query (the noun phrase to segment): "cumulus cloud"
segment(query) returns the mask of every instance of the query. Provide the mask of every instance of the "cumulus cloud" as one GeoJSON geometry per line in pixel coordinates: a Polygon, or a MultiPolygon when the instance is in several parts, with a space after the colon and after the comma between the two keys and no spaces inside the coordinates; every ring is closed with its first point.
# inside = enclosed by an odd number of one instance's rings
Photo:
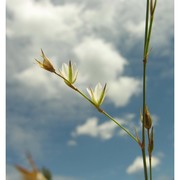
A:
{"type": "MultiPolygon", "coordinates": [[[[131,6],[135,2],[117,1],[111,1],[109,0],[96,2],[82,1],[66,1],[66,3],[53,4],[50,0],[45,0],[37,1],[33,0],[26,2],[22,2],[19,0],[9,0],[7,3],[7,30],[8,42],[13,41],[17,42],[23,39],[28,39],[28,43],[23,47],[23,52],[24,57],[20,56],[22,49],[15,46],[11,47],[9,42],[8,57],[8,75],[11,68],[16,69],[8,76],[8,80],[13,77],[19,77],[14,81],[20,81],[22,88],[29,86],[29,90],[33,82],[37,82],[39,78],[39,83],[33,84],[40,88],[42,83],[46,81],[51,84],[47,88],[47,95],[56,94],[56,86],[62,87],[59,82],[53,80],[42,74],[32,74],[33,69],[31,64],[36,53],[42,46],[48,49],[48,54],[60,65],[64,60],[67,61],[70,56],[76,59],[80,71],[78,79],[80,87],[87,86],[101,81],[103,83],[107,82],[109,87],[108,99],[117,106],[124,106],[128,104],[132,96],[140,94],[141,83],[140,79],[126,76],[125,67],[130,64],[127,59],[121,55],[121,46],[129,46],[127,48],[135,44],[137,38],[143,38],[139,35],[143,33],[144,15],[139,11],[144,7],[141,2],[136,3],[135,9],[126,13],[123,12],[131,6]],[[23,62],[16,65],[20,58],[23,62]],[[28,76],[28,81],[22,80],[28,76]],[[122,45],[118,44],[123,41],[122,45]]],[[[168,10],[169,17],[171,17],[171,7],[166,7],[164,2],[162,8],[158,7],[160,12],[164,10],[168,10]]],[[[157,13],[158,19],[162,16],[161,13],[157,13]]],[[[166,22],[163,15],[161,23],[166,22]]],[[[164,32],[171,36],[170,32],[166,30],[164,32]]],[[[164,39],[162,38],[163,44],[165,44],[164,39]]],[[[169,30],[167,23],[165,23],[167,28],[169,30]]],[[[160,44],[159,38],[153,38],[158,40],[160,44]]],[[[31,90],[26,94],[31,94],[31,90]]],[[[163,23],[161,27],[165,27],[163,23]]]]}
{"type": "Polygon", "coordinates": [[[54,6],[49,0],[37,1],[32,0],[27,2],[22,2],[18,0],[8,0],[7,3],[7,10],[11,12],[13,16],[13,19],[9,19],[8,22],[7,35],[11,37],[31,37],[36,40],[41,39],[45,39],[57,40],[68,41],[68,39],[72,40],[75,36],[74,31],[76,31],[82,23],[79,17],[79,13],[82,7],[75,4],[69,4],[61,6],[54,6]],[[66,34],[66,36],[63,35],[66,34]],[[73,20],[72,18],[73,15],[73,20]]]}
{"type": "Polygon", "coordinates": [[[77,136],[86,135],[92,137],[98,137],[103,140],[106,140],[112,138],[113,135],[116,128],[116,125],[114,123],[110,122],[103,123],[99,125],[98,124],[98,119],[96,118],[91,118],[87,120],[84,124],[77,126],[74,132],[73,131],[73,136],[77,136]]]}
{"type": "MultiPolygon", "coordinates": [[[[123,130],[118,127],[115,123],[110,120],[108,120],[104,122],[100,122],[100,120],[96,117],[93,117],[89,118],[82,124],[77,125],[71,134],[73,138],[66,143],[70,146],[77,145],[77,143],[76,138],[80,136],[88,136],[93,138],[97,138],[103,140],[109,140],[113,138],[113,137],[120,136],[122,137],[127,136],[127,133],[123,130]]],[[[137,123],[135,114],[131,113],[124,115],[123,118],[114,118],[117,122],[129,130],[132,134],[134,133],[134,129],[136,129],[137,132],[140,131],[141,127],[140,121],[138,121],[137,123]]],[[[137,161],[139,162],[139,158],[137,161]]]]}
{"type": "Polygon", "coordinates": [[[104,81],[108,82],[115,79],[116,78],[118,74],[122,74],[124,70],[124,66],[128,64],[127,60],[123,57],[118,52],[113,46],[113,44],[107,42],[102,39],[98,38],[90,37],[85,37],[79,45],[74,48],[74,52],[77,57],[77,58],[80,63],[80,69],[83,74],[86,78],[87,82],[94,81],[104,81]]]}
{"type": "MultiPolygon", "coordinates": [[[[37,68],[33,67],[30,67],[19,73],[15,75],[14,79],[21,84],[23,84],[24,88],[26,91],[27,92],[29,88],[34,89],[39,95],[41,91],[42,93],[42,97],[50,97],[53,95],[55,95],[59,88],[59,86],[58,85],[62,84],[60,80],[58,84],[56,81],[60,79],[55,80],[56,82],[56,87],[54,87],[54,80],[50,74],[46,72],[42,72],[41,70],[43,69],[38,69],[38,65],[37,68]]],[[[31,96],[33,94],[32,92],[31,96]]]]}
{"type": "MultiPolygon", "coordinates": [[[[127,1],[129,2],[116,0],[112,2],[111,0],[102,1],[96,2],[98,1],[65,1],[65,3],[54,4],[49,0],[44,0],[38,1],[32,0],[25,3],[18,0],[9,0],[7,3],[7,10],[10,18],[7,19],[7,35],[13,37],[20,37],[27,36],[38,41],[46,41],[49,39],[56,41],[57,40],[71,44],[78,41],[85,36],[90,35],[94,35],[117,43],[118,40],[124,44],[129,44],[127,45],[135,44],[134,39],[140,38],[142,39],[144,35],[144,28],[145,2],[138,1],[136,3],[132,0],[127,1]],[[131,12],[131,6],[135,7],[131,12]],[[125,34],[127,38],[124,38],[125,34]]],[[[157,12],[155,22],[157,25],[154,30],[155,31],[154,35],[156,36],[153,40],[154,46],[157,43],[163,47],[169,44],[167,40],[173,35],[173,2],[168,2],[170,0],[166,0],[167,3],[159,2],[157,6],[157,12]],[[163,16],[165,12],[167,16],[163,16]],[[161,26],[161,28],[157,27],[161,26]]]]}
{"type": "MultiPolygon", "coordinates": [[[[135,78],[122,75],[124,71],[124,65],[128,64],[127,60],[120,55],[113,47],[111,43],[106,43],[99,39],[88,38],[73,50],[78,58],[78,63],[79,75],[77,79],[78,85],[83,88],[98,82],[108,83],[108,95],[107,95],[111,102],[118,106],[123,106],[127,104],[130,100],[132,96],[137,95],[141,92],[141,81],[135,78]]],[[[62,90],[65,90],[67,88],[62,79],[58,77],[51,76],[50,72],[42,72],[42,69],[38,69],[35,65],[29,67],[18,73],[13,76],[13,79],[23,87],[22,90],[23,92],[27,92],[28,96],[25,94],[25,98],[29,97],[30,95],[37,96],[40,98],[53,97],[63,98],[67,92],[62,90]],[[61,90],[61,94],[59,94],[59,88],[61,90]],[[46,94],[40,93],[45,91],[46,94]],[[36,90],[36,94],[32,92],[36,90]]]]}
{"type": "MultiPolygon", "coordinates": [[[[121,129],[119,129],[119,128],[115,123],[110,120],[100,123],[99,119],[95,117],[91,117],[93,118],[88,118],[84,124],[81,124],[76,127],[72,133],[72,137],[75,138],[79,136],[89,136],[94,138],[98,138],[102,140],[109,140],[114,137],[117,136],[121,136],[128,135],[121,129]]],[[[123,119],[117,118],[115,118],[117,122],[126,127],[131,131],[133,132],[135,127],[137,127],[136,123],[132,120],[136,117],[135,116],[134,114],[127,114],[123,119]]]]}
{"type": "MultiPolygon", "coordinates": [[[[129,165],[126,171],[129,175],[130,174],[136,173],[142,170],[143,170],[143,160],[141,156],[136,157],[135,160],[130,164],[132,165],[129,165]]],[[[158,157],[152,156],[152,168],[157,167],[160,163],[160,159],[158,157]]],[[[148,159],[150,158],[146,157],[147,165],[148,168],[149,166],[149,161],[148,159]]]]}
{"type": "Polygon", "coordinates": [[[108,97],[110,97],[111,101],[117,106],[122,106],[127,105],[127,104],[130,100],[132,96],[137,95],[141,92],[142,82],[138,79],[132,77],[122,76],[123,77],[119,77],[116,81],[111,81],[109,84],[110,89],[109,87],[108,97]]]}

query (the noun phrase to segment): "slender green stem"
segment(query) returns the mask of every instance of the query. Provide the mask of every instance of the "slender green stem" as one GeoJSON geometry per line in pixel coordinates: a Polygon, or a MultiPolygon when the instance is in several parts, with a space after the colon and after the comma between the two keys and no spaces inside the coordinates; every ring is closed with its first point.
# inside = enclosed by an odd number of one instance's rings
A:
{"type": "Polygon", "coordinates": [[[76,88],[73,89],[75,90],[79,93],[87,100],[96,107],[96,108],[99,112],[103,114],[111,120],[116,124],[122,129],[134,140],[138,143],[138,139],[134,136],[124,127],[120,124],[111,116],[106,112],[99,107],[94,104],[86,95],[76,88]]]}
{"type": "Polygon", "coordinates": [[[122,129],[134,140],[138,143],[139,143],[138,139],[129,132],[126,128],[121,125],[112,117],[106,112],[103,110],[99,111],[103,114],[115,123],[122,129]]]}
{"type": "Polygon", "coordinates": [[[148,58],[149,48],[150,40],[151,36],[154,13],[155,8],[156,4],[155,4],[154,8],[152,2],[154,1],[151,0],[151,7],[149,7],[150,3],[149,4],[149,0],[147,0],[146,9],[146,17],[145,32],[144,47],[143,64],[143,115],[142,132],[142,153],[144,169],[144,174],[145,180],[148,180],[148,174],[146,160],[146,153],[145,149],[146,145],[145,128],[144,123],[145,125],[145,115],[146,97],[146,67],[148,58]],[[151,13],[150,24],[149,23],[149,12],[151,9],[151,13]],[[153,12],[152,11],[153,8],[153,12]]]}
{"type": "Polygon", "coordinates": [[[148,174],[146,162],[146,157],[145,148],[142,148],[142,155],[143,159],[144,171],[144,176],[145,180],[148,180],[148,174]]]}
{"type": "Polygon", "coordinates": [[[146,154],[145,149],[146,145],[145,136],[145,125],[144,127],[145,119],[145,114],[146,98],[146,59],[144,59],[143,75],[143,116],[142,131],[142,154],[143,160],[144,170],[144,174],[145,180],[148,180],[147,166],[146,161],[146,154]]]}
{"type": "Polygon", "coordinates": [[[146,22],[145,27],[145,31],[144,44],[144,56],[146,53],[147,40],[148,32],[149,18],[149,0],[147,0],[146,9],[146,20],[145,24],[146,22]]]}
{"type": "Polygon", "coordinates": [[[153,14],[150,19],[150,23],[149,28],[147,39],[147,43],[145,51],[146,54],[144,55],[148,55],[149,51],[150,37],[151,37],[152,27],[154,18],[153,14]]]}
{"type": "MultiPolygon", "coordinates": [[[[148,150],[149,154],[149,168],[150,180],[152,180],[152,155],[150,149],[148,150]]],[[[148,136],[148,140],[150,144],[151,142],[150,136],[150,132],[149,128],[147,132],[148,136]]]]}
{"type": "Polygon", "coordinates": [[[83,96],[86,100],[87,100],[92,104],[93,104],[98,111],[103,114],[111,120],[116,124],[122,129],[134,140],[138,143],[139,142],[137,138],[130,133],[127,129],[120,124],[111,116],[106,112],[100,108],[100,107],[95,105],[87,96],[78,89],[74,87],[73,89],[83,96]]]}
{"type": "MultiPolygon", "coordinates": [[[[87,100],[93,105],[95,106],[93,102],[83,93],[77,88],[71,84],[70,83],[68,84],[66,83],[67,85],[77,92],[87,100]]],[[[65,82],[68,82],[68,80],[66,79],[58,73],[56,72],[54,72],[54,73],[65,81],[65,82]]]]}
{"type": "Polygon", "coordinates": [[[150,174],[150,180],[152,180],[152,159],[150,154],[149,157],[149,162],[150,174]]]}
{"type": "MultiPolygon", "coordinates": [[[[146,15],[145,35],[144,46],[144,53],[143,58],[144,56],[143,63],[143,117],[142,134],[142,152],[143,160],[144,170],[144,174],[145,180],[148,180],[147,166],[146,161],[146,154],[145,150],[146,144],[145,139],[145,129],[144,125],[145,121],[145,115],[146,97],[146,67],[148,59],[149,50],[149,46],[151,37],[152,27],[154,19],[154,14],[156,6],[157,0],[155,0],[155,4],[154,5],[152,0],[151,1],[151,6],[149,10],[149,6],[149,0],[147,0],[146,15]],[[151,14],[150,21],[150,25],[149,22],[149,11],[150,9],[151,11],[150,16],[151,14]]],[[[149,153],[149,157],[150,173],[150,180],[152,180],[152,175],[151,158],[151,153],[149,153]]],[[[149,137],[149,131],[148,133],[148,139],[149,137]]]]}
{"type": "Polygon", "coordinates": [[[115,123],[122,129],[134,140],[138,143],[139,142],[137,138],[130,133],[127,129],[120,124],[112,117],[106,112],[99,107],[100,106],[95,105],[93,101],[90,99],[82,92],[72,84],[68,83],[70,84],[67,84],[67,80],[62,76],[56,72],[54,72],[56,75],[60,77],[65,81],[67,85],[77,92],[82,96],[93,105],[96,109],[107,117],[115,123]]]}
{"type": "Polygon", "coordinates": [[[95,106],[96,109],[107,117],[120,127],[122,129],[134,140],[138,143],[139,142],[137,138],[130,133],[127,129],[120,124],[112,117],[106,112],[99,107],[94,104],[87,96],[78,89],[77,88],[73,86],[73,89],[76,91],[81,95],[87,100],[94,106],[95,106]]]}

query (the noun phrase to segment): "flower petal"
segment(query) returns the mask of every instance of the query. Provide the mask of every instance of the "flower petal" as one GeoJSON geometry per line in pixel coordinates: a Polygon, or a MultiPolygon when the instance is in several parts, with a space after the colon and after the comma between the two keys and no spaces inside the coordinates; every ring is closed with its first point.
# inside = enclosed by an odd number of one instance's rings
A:
{"type": "Polygon", "coordinates": [[[102,92],[102,85],[99,83],[98,83],[95,88],[94,93],[94,97],[95,97],[97,104],[99,100],[102,92]]]}
{"type": "Polygon", "coordinates": [[[68,80],[68,65],[64,63],[63,62],[62,67],[61,73],[64,78],[68,80]]]}
{"type": "Polygon", "coordinates": [[[102,91],[98,101],[98,104],[101,105],[104,100],[106,92],[106,83],[102,91]]]}

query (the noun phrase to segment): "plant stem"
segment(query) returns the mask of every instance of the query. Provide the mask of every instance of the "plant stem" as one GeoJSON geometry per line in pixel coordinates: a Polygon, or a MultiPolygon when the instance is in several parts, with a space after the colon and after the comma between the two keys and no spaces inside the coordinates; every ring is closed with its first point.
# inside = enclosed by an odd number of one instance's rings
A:
{"type": "MultiPolygon", "coordinates": [[[[153,5],[153,0],[150,1],[151,3],[151,7],[149,8],[149,0],[147,0],[146,13],[146,17],[145,32],[144,47],[143,64],[143,113],[142,138],[142,148],[141,146],[143,159],[144,170],[144,174],[145,180],[148,180],[147,166],[146,161],[146,154],[145,150],[146,144],[145,139],[145,126],[144,128],[145,120],[145,115],[146,97],[146,67],[148,59],[149,51],[149,46],[151,37],[152,27],[154,19],[154,14],[156,6],[157,0],[155,0],[155,2],[153,5]],[[150,9],[150,21],[150,25],[149,22],[149,11],[150,9]]],[[[149,157],[150,175],[150,180],[152,180],[152,175],[151,158],[151,154],[149,151],[149,157]]],[[[149,129],[148,131],[148,140],[149,138],[149,129]]]]}
{"type": "Polygon", "coordinates": [[[115,123],[122,129],[134,140],[138,143],[139,143],[138,139],[129,132],[126,128],[121,125],[112,117],[106,112],[103,110],[99,111],[103,114],[115,123]]]}
{"type": "MultiPolygon", "coordinates": [[[[149,168],[150,180],[152,180],[152,162],[151,164],[152,160],[152,155],[150,150],[148,148],[149,156],[149,168]]],[[[150,136],[150,132],[149,128],[147,132],[148,136],[148,140],[150,144],[151,141],[150,136]]]]}
{"type": "Polygon", "coordinates": [[[145,129],[144,125],[145,121],[145,114],[146,98],[146,63],[147,59],[144,59],[143,74],[143,117],[142,132],[142,154],[143,160],[144,170],[144,174],[145,180],[148,180],[147,166],[146,161],[146,154],[145,149],[146,145],[145,138],[145,129]]]}
{"type": "Polygon", "coordinates": [[[111,120],[116,124],[122,129],[134,140],[138,143],[139,142],[137,138],[130,133],[127,129],[120,124],[111,116],[106,112],[99,107],[94,104],[87,96],[78,89],[73,86],[73,89],[83,96],[83,97],[96,107],[96,108],[99,112],[103,114],[111,120]]]}
{"type": "Polygon", "coordinates": [[[87,96],[78,89],[76,87],[72,86],[72,90],[73,89],[81,95],[87,100],[94,106],[95,106],[95,107],[99,112],[103,114],[111,120],[116,124],[122,129],[134,140],[138,143],[139,142],[137,138],[130,133],[127,129],[120,124],[111,116],[106,112],[99,107],[94,104],[87,96]]]}
{"type": "MultiPolygon", "coordinates": [[[[68,86],[77,92],[87,100],[93,105],[95,106],[93,102],[83,93],[77,88],[72,84],[68,83],[70,84],[67,84],[68,86]]],[[[65,81],[68,82],[68,80],[66,79],[58,73],[56,72],[53,73],[55,74],[61,78],[65,81]]]]}
{"type": "Polygon", "coordinates": [[[147,0],[146,9],[146,19],[145,23],[146,21],[145,27],[145,31],[144,44],[144,56],[146,53],[147,39],[148,34],[148,30],[149,18],[149,0],[147,0]]]}
{"type": "Polygon", "coordinates": [[[146,161],[146,154],[145,149],[146,145],[145,138],[145,126],[144,128],[145,120],[145,113],[146,97],[146,70],[147,54],[147,46],[148,40],[147,42],[148,36],[148,32],[149,16],[149,0],[147,0],[146,9],[146,17],[145,32],[144,45],[143,66],[143,115],[142,132],[142,148],[141,146],[143,160],[144,172],[144,176],[145,180],[148,180],[147,166],[146,161]]]}
{"type": "MultiPolygon", "coordinates": [[[[134,140],[138,143],[139,142],[137,138],[130,133],[127,129],[120,124],[112,117],[106,112],[99,107],[100,106],[95,105],[93,101],[90,99],[82,92],[72,84],[69,83],[68,85],[66,82],[67,85],[77,92],[82,96],[94,106],[95,106],[96,109],[107,117],[120,127],[122,129],[134,140]]],[[[55,72],[54,73],[65,81],[67,82],[69,80],[66,80],[63,76],[62,77],[59,73],[55,72]]]]}
{"type": "Polygon", "coordinates": [[[152,180],[152,162],[151,164],[152,160],[151,162],[152,159],[150,154],[149,157],[149,163],[150,175],[150,180],[152,180]]]}

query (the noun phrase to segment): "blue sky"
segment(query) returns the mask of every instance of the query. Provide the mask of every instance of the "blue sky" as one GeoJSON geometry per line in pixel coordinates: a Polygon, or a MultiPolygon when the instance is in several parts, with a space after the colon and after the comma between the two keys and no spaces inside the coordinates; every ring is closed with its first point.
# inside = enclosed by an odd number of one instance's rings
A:
{"type": "MultiPolygon", "coordinates": [[[[142,57],[144,30],[145,1],[106,0],[79,0],[75,1],[69,0],[60,1],[54,0],[31,0],[27,1],[13,0],[7,0],[6,35],[6,123],[7,180],[18,180],[18,174],[13,167],[14,162],[28,167],[25,157],[25,152],[30,151],[39,167],[45,166],[51,170],[54,180],[104,180],[115,179],[138,180],[143,178],[143,172],[141,165],[141,153],[138,146],[107,118],[100,114],[87,102],[67,87],[61,79],[39,68],[33,58],[40,58],[41,47],[51,60],[55,67],[60,68],[62,63],[70,61],[75,62],[79,70],[76,86],[86,93],[86,87],[94,86],[99,82],[103,83],[107,82],[108,88],[107,96],[102,106],[105,110],[125,126],[134,134],[134,127],[140,129],[139,114],[142,104],[142,57]]],[[[151,44],[152,50],[149,57],[147,73],[147,102],[154,121],[155,137],[155,149],[153,155],[154,179],[161,180],[172,180],[174,176],[174,68],[174,31],[173,2],[169,0],[158,1],[151,44]]]]}

